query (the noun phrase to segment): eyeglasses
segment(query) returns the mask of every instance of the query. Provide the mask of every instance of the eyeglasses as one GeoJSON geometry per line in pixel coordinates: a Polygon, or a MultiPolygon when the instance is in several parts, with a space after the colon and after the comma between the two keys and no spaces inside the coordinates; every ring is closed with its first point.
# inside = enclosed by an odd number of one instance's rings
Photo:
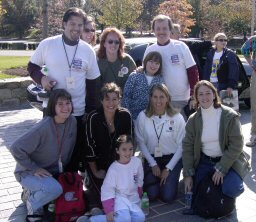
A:
{"type": "Polygon", "coordinates": [[[93,29],[85,28],[84,31],[88,33],[91,32],[95,32],[95,29],[93,29]]]}
{"type": "Polygon", "coordinates": [[[219,39],[215,41],[223,42],[227,42],[227,39],[219,39]]]}
{"type": "Polygon", "coordinates": [[[109,45],[110,44],[111,44],[115,43],[113,44],[118,45],[120,44],[120,41],[116,40],[108,40],[109,45]]]}

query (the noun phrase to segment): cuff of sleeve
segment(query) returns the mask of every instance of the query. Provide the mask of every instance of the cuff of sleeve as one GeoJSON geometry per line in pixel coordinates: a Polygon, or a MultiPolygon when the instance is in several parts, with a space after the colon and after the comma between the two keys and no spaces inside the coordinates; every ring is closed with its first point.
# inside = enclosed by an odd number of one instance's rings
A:
{"type": "Polygon", "coordinates": [[[114,211],[114,204],[115,200],[116,199],[113,198],[103,201],[102,202],[103,207],[106,214],[107,214],[114,211]]]}
{"type": "Polygon", "coordinates": [[[226,174],[228,170],[226,170],[222,165],[221,167],[220,163],[217,163],[214,168],[215,168],[216,171],[220,172],[224,175],[226,175],[226,174]]]}
{"type": "Polygon", "coordinates": [[[142,198],[143,194],[143,190],[142,187],[138,187],[138,193],[140,198],[142,198]]]}
{"type": "Polygon", "coordinates": [[[183,169],[183,175],[184,177],[193,176],[195,175],[195,170],[191,168],[192,169],[186,170],[183,169]]]}

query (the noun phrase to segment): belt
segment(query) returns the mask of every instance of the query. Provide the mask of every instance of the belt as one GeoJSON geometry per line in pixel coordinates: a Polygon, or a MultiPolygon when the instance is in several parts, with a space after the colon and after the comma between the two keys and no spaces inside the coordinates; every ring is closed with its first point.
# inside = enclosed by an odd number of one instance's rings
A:
{"type": "Polygon", "coordinates": [[[219,162],[221,158],[221,156],[216,157],[212,157],[205,155],[202,151],[201,153],[201,158],[209,160],[216,163],[217,162],[219,162]]]}

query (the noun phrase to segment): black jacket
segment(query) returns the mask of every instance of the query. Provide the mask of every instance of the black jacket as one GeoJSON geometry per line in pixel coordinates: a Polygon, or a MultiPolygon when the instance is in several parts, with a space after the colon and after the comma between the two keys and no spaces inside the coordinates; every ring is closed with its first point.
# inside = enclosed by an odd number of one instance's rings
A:
{"type": "Polygon", "coordinates": [[[110,165],[115,159],[115,142],[118,137],[123,134],[133,135],[133,124],[131,115],[127,109],[122,108],[118,108],[115,114],[114,121],[115,128],[115,132],[111,135],[110,135],[104,113],[103,107],[102,106],[96,110],[89,113],[87,118],[86,125],[86,158],[88,162],[96,162],[98,169],[102,169],[107,170],[110,165]]]}
{"type": "MultiPolygon", "coordinates": [[[[237,86],[239,78],[239,73],[240,71],[236,55],[232,50],[225,48],[223,51],[223,55],[221,56],[218,68],[217,67],[217,72],[218,82],[221,87],[219,90],[230,88],[234,89],[238,87],[237,86]]],[[[204,68],[203,79],[209,81],[212,70],[212,68],[213,58],[215,53],[215,49],[213,49],[209,51],[207,55],[207,59],[204,68]]]]}

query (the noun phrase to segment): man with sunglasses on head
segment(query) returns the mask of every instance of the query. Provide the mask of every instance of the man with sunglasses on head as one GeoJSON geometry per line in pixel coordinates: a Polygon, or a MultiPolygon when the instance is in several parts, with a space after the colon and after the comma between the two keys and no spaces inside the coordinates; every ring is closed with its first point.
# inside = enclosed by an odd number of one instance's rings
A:
{"type": "Polygon", "coordinates": [[[214,37],[214,45],[213,49],[208,52],[203,74],[203,79],[209,81],[214,84],[214,85],[219,91],[223,90],[227,90],[227,94],[230,98],[232,95],[232,91],[237,88],[239,78],[239,74],[240,70],[236,54],[232,50],[227,48],[227,36],[223,33],[217,33],[214,37]]]}
{"type": "Polygon", "coordinates": [[[69,8],[65,13],[63,17],[63,34],[47,38],[40,43],[33,56],[32,56],[28,65],[28,70],[32,79],[38,84],[42,85],[45,90],[49,91],[60,88],[66,89],[72,95],[73,109],[73,114],[76,118],[77,122],[77,139],[75,148],[73,152],[69,169],[73,171],[84,170],[84,167],[81,161],[85,155],[83,152],[83,145],[84,127],[82,121],[83,116],[90,111],[95,109],[98,103],[97,98],[97,84],[100,74],[95,53],[91,46],[80,39],[87,18],[85,13],[82,9],[76,8],[69,8]],[[48,71],[47,75],[45,75],[41,72],[42,66],[46,66],[48,71]]]}
{"type": "Polygon", "coordinates": [[[163,59],[162,74],[166,85],[169,91],[172,98],[172,105],[177,108],[181,109],[181,114],[186,118],[183,108],[190,102],[190,108],[192,108],[193,102],[193,90],[194,86],[198,81],[199,77],[198,68],[188,47],[184,42],[170,38],[173,30],[173,25],[172,21],[170,17],[165,15],[157,15],[153,20],[152,25],[152,29],[157,39],[157,43],[153,44],[147,48],[145,52],[144,59],[148,53],[152,51],[156,51],[160,53],[163,59]]]}

